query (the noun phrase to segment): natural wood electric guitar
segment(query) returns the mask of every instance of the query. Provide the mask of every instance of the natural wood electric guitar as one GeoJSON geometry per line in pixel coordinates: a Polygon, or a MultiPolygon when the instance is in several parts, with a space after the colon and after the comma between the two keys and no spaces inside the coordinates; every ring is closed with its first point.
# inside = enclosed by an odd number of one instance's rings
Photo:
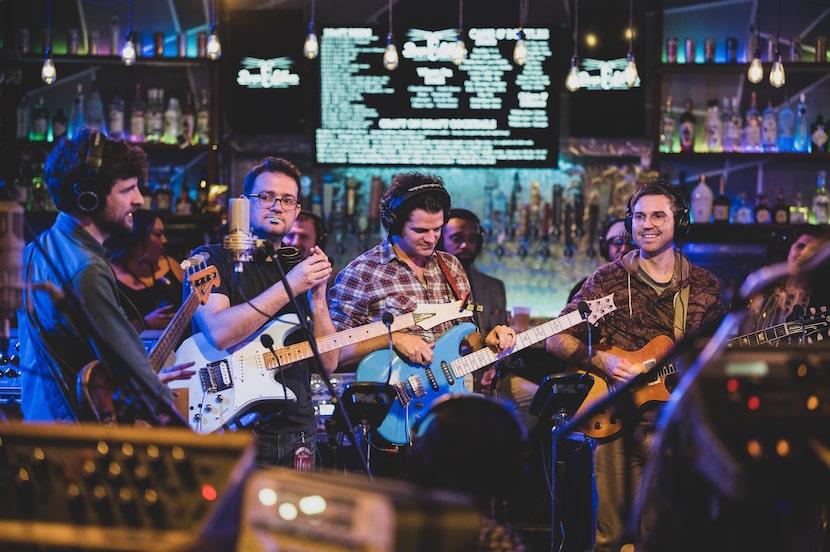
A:
{"type": "MultiPolygon", "coordinates": [[[[639,350],[631,352],[612,346],[604,345],[594,345],[595,350],[605,351],[627,359],[632,363],[643,365],[643,371],[648,371],[662,362],[674,346],[673,340],[667,336],[657,336],[639,350]]],[[[645,384],[632,389],[632,399],[637,409],[653,401],[666,402],[671,394],[665,384],[667,377],[677,373],[676,367],[670,363],[666,363],[655,371],[653,378],[645,384]]],[[[615,417],[612,407],[607,407],[591,417],[580,429],[585,435],[597,439],[607,439],[617,434],[622,427],[619,419],[615,417]]],[[[605,373],[592,368],[588,373],[594,377],[594,383],[582,404],[574,416],[579,417],[608,395],[616,390],[618,383],[610,381],[605,373]]],[[[570,370],[584,374],[585,370],[570,370]]]]}
{"type": "MultiPolygon", "coordinates": [[[[220,281],[216,266],[207,265],[201,255],[190,259],[192,268],[188,269],[187,279],[192,291],[165,329],[150,353],[150,364],[157,373],[164,367],[172,365],[168,360],[171,356],[178,342],[200,303],[205,303],[210,295],[211,289],[219,285],[220,281]]],[[[109,425],[116,425],[120,422],[131,422],[128,416],[119,413],[119,408],[114,399],[115,388],[107,370],[96,360],[84,366],[77,377],[77,392],[81,406],[83,418],[109,425]]],[[[184,407],[178,407],[181,412],[184,407]]]]}
{"type": "Polygon", "coordinates": [[[776,345],[779,340],[792,336],[804,336],[808,338],[814,335],[819,331],[827,327],[830,320],[830,314],[824,306],[823,306],[817,309],[811,307],[810,314],[804,316],[801,320],[782,323],[769,328],[733,338],[727,343],[727,348],[750,348],[765,344],[770,345],[776,345]]]}

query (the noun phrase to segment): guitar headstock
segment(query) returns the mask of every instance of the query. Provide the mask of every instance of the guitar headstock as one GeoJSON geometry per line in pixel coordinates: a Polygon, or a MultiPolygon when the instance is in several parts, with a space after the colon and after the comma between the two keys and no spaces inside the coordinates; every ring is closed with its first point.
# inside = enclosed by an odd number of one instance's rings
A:
{"type": "Polygon", "coordinates": [[[477,308],[474,304],[461,300],[448,303],[434,304],[418,304],[413,314],[417,325],[423,329],[429,329],[448,321],[464,318],[472,317],[473,313],[477,308]]]}
{"type": "Polygon", "coordinates": [[[608,295],[598,299],[586,301],[590,309],[590,312],[588,316],[588,320],[592,325],[597,323],[601,318],[617,309],[617,308],[613,300],[613,294],[608,295]]]}
{"type": "Polygon", "coordinates": [[[198,254],[182,262],[181,266],[187,272],[187,280],[192,290],[192,293],[197,295],[201,303],[205,304],[210,294],[212,288],[217,287],[221,281],[216,267],[212,265],[207,265],[204,255],[198,254]]]}

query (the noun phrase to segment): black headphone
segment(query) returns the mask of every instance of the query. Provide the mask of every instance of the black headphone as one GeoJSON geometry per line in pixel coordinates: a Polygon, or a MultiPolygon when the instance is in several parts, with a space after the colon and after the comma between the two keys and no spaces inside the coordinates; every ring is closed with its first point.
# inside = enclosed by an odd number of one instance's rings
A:
{"type": "Polygon", "coordinates": [[[311,220],[315,231],[316,238],[315,245],[325,250],[328,236],[324,220],[320,216],[313,212],[309,211],[301,211],[297,217],[300,220],[306,219],[311,220]]]}
{"type": "Polygon", "coordinates": [[[611,261],[610,257],[609,246],[607,239],[607,234],[613,225],[622,222],[626,228],[630,240],[631,237],[631,233],[627,226],[625,221],[617,218],[612,218],[607,221],[603,227],[599,236],[598,237],[600,254],[605,260],[611,261]]]}
{"type": "MultiPolygon", "coordinates": [[[[409,185],[405,185],[398,189],[391,188],[387,194],[381,201],[381,211],[380,213],[381,223],[383,227],[389,235],[395,235],[399,233],[405,221],[398,221],[397,212],[402,206],[406,202],[418,195],[431,192],[437,192],[445,196],[448,204],[450,203],[450,197],[444,186],[433,178],[425,175],[424,178],[418,179],[409,185]]],[[[449,215],[445,212],[445,223],[449,215]]]]}
{"type": "Polygon", "coordinates": [[[81,169],[85,174],[72,185],[75,197],[75,205],[80,212],[87,215],[93,215],[104,209],[106,195],[98,177],[103,161],[103,155],[106,138],[101,132],[96,132],[93,136],[84,163],[85,169],[81,169]]]}
{"type": "Polygon", "coordinates": [[[674,243],[680,245],[684,240],[689,231],[690,225],[689,203],[684,190],[665,181],[661,180],[653,180],[644,185],[636,190],[629,199],[627,204],[624,222],[626,230],[633,235],[632,226],[633,206],[639,198],[649,195],[663,195],[671,198],[673,206],[676,203],[681,206],[679,210],[674,213],[674,243]]]}

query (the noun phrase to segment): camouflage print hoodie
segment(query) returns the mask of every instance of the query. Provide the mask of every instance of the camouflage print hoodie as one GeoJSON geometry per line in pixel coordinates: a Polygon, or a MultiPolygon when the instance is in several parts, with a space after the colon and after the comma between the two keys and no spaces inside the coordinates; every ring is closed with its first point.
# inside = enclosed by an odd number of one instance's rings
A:
{"type": "MultiPolygon", "coordinates": [[[[721,290],[718,278],[708,270],[692,265],[684,255],[675,252],[676,264],[673,281],[659,294],[643,277],[639,267],[639,250],[633,250],[617,260],[599,267],[587,279],[568,305],[563,309],[562,314],[577,310],[579,301],[599,299],[612,293],[617,310],[604,316],[592,332],[592,341],[610,345],[629,351],[637,351],[658,335],[666,335],[674,339],[675,295],[679,293],[682,287],[689,286],[688,306],[684,301],[678,301],[678,309],[685,310],[686,334],[692,334],[708,323],[717,320],[722,314],[721,290]]],[[[586,324],[579,324],[566,331],[585,341],[587,333],[586,324]]]]}

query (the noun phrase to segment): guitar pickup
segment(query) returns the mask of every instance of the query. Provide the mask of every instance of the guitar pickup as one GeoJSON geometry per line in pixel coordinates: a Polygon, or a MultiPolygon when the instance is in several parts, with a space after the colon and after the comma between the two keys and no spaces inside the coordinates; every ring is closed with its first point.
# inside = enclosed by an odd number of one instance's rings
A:
{"type": "Polygon", "coordinates": [[[414,398],[423,398],[426,394],[423,384],[420,378],[416,375],[411,375],[407,380],[411,389],[412,389],[412,394],[414,398]]]}
{"type": "Polygon", "coordinates": [[[213,393],[225,390],[233,387],[233,383],[229,364],[225,359],[220,361],[209,363],[206,367],[199,370],[199,374],[203,390],[205,392],[213,393]]]}

